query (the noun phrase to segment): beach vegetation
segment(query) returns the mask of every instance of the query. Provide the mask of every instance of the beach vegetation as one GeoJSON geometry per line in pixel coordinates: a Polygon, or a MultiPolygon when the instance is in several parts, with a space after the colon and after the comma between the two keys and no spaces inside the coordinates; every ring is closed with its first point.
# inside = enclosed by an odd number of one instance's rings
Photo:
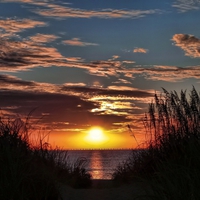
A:
{"type": "Polygon", "coordinates": [[[116,181],[130,181],[137,177],[139,181],[142,180],[144,184],[149,186],[148,195],[144,195],[144,199],[164,199],[169,200],[185,199],[189,200],[200,199],[200,194],[199,190],[200,184],[200,109],[200,97],[194,86],[188,95],[186,91],[182,90],[179,95],[176,91],[169,92],[163,88],[163,94],[156,94],[153,102],[149,104],[148,112],[144,115],[144,125],[145,127],[147,140],[145,144],[146,148],[145,149],[139,148],[139,151],[134,151],[131,157],[125,162],[118,166],[113,175],[113,179],[116,181]]]}
{"type": "Polygon", "coordinates": [[[14,120],[0,118],[0,199],[7,200],[52,200],[61,199],[60,190],[60,184],[67,184],[75,188],[84,187],[88,187],[91,183],[91,175],[85,170],[84,165],[86,161],[85,159],[80,159],[74,163],[70,163],[69,160],[67,151],[62,150],[59,148],[52,148],[50,144],[46,141],[44,137],[37,139],[38,143],[33,145],[30,140],[31,136],[30,128],[27,120],[24,121],[19,118],[12,119],[14,120]]]}

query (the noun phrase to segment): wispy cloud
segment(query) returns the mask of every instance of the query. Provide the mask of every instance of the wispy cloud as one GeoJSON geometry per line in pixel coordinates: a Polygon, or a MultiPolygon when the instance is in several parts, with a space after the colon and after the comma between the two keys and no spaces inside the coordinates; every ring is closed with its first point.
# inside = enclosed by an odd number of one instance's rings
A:
{"type": "Polygon", "coordinates": [[[21,91],[33,92],[35,93],[42,92],[57,93],[58,91],[58,86],[54,85],[55,84],[45,83],[40,83],[32,81],[27,81],[17,78],[17,77],[5,74],[0,74],[0,90],[21,91]]]}
{"type": "Polygon", "coordinates": [[[18,78],[14,76],[2,74],[0,74],[0,85],[1,83],[0,89],[4,88],[5,90],[5,86],[7,88],[12,88],[12,86],[16,86],[16,87],[20,86],[21,88],[26,89],[23,87],[27,87],[36,86],[34,82],[29,81],[25,81],[18,78]]]}
{"type": "Polygon", "coordinates": [[[49,3],[53,1],[51,0],[47,0],[43,1],[39,0],[1,0],[1,3],[9,3],[13,2],[14,3],[18,3],[31,4],[41,6],[45,6],[49,3]]]}
{"type": "Polygon", "coordinates": [[[123,61],[97,61],[95,62],[91,62],[90,64],[86,64],[90,67],[86,69],[90,72],[88,73],[92,74],[107,77],[114,76],[112,77],[117,77],[118,81],[114,83],[118,84],[120,82],[126,84],[130,84],[129,80],[133,79],[137,76],[141,76],[145,78],[147,80],[162,81],[171,82],[184,81],[182,80],[191,78],[200,79],[200,73],[199,75],[200,66],[190,66],[186,67],[168,66],[161,65],[149,66],[137,66],[137,64],[132,63],[132,67],[131,68],[126,66],[123,61]],[[126,78],[120,78],[122,77],[128,77],[126,78]]]}
{"type": "Polygon", "coordinates": [[[112,85],[114,86],[110,85],[112,86],[108,86],[108,89],[112,90],[116,90],[119,91],[117,90],[128,91],[134,91],[135,89],[135,88],[127,86],[120,86],[112,85]]]}
{"type": "Polygon", "coordinates": [[[76,8],[67,7],[54,4],[50,4],[52,5],[46,5],[47,8],[43,9],[38,9],[34,10],[34,12],[40,15],[48,17],[68,18],[94,18],[92,17],[101,18],[105,18],[103,19],[110,18],[139,18],[144,17],[147,15],[159,13],[162,11],[158,10],[122,10],[112,9],[92,10],[87,10],[76,8]]]}
{"type": "Polygon", "coordinates": [[[84,83],[67,83],[63,84],[64,86],[71,87],[78,87],[76,86],[81,87],[86,87],[86,84],[84,83]]]}
{"type": "Polygon", "coordinates": [[[48,43],[54,41],[58,38],[60,38],[58,36],[50,34],[37,34],[28,38],[30,39],[30,40],[35,43],[48,43]]]}
{"type": "Polygon", "coordinates": [[[75,62],[79,63],[84,61],[85,60],[80,57],[67,57],[67,59],[66,57],[67,61],[71,62],[75,62]]]}
{"type": "Polygon", "coordinates": [[[115,60],[121,57],[118,55],[113,55],[111,59],[108,60],[110,61],[115,60]]]}
{"type": "Polygon", "coordinates": [[[111,59],[108,60],[106,61],[107,60],[95,61],[91,61],[91,62],[87,64],[88,68],[88,73],[92,74],[93,75],[101,76],[106,77],[112,76],[119,77],[118,70],[123,69],[123,65],[124,63],[123,61],[119,61],[111,59]]]}
{"type": "Polygon", "coordinates": [[[172,5],[172,7],[174,7],[178,9],[178,11],[182,13],[187,12],[191,10],[199,10],[200,8],[200,1],[198,0],[176,0],[172,5]]]}
{"type": "Polygon", "coordinates": [[[42,8],[35,8],[37,9],[32,8],[31,11],[40,15],[48,17],[61,18],[94,18],[92,17],[108,19],[109,18],[132,18],[132,19],[144,17],[148,15],[155,14],[160,14],[161,12],[160,10],[156,9],[145,10],[141,10],[115,9],[108,8],[99,10],[89,10],[69,7],[70,3],[60,4],[62,2],[58,2],[60,5],[57,4],[56,1],[45,1],[25,0],[2,0],[1,2],[7,3],[10,2],[16,2],[20,3],[36,5],[42,8]]]}
{"type": "Polygon", "coordinates": [[[81,41],[80,38],[73,38],[70,40],[65,40],[64,39],[63,44],[74,46],[96,46],[99,44],[94,43],[90,43],[81,41]]]}
{"type": "MultiPolygon", "coordinates": [[[[117,84],[121,83],[126,84],[130,84],[130,80],[135,78],[137,76],[142,76],[146,79],[155,80],[159,80],[171,82],[181,81],[185,79],[191,78],[200,79],[199,73],[200,67],[198,66],[190,66],[182,68],[175,66],[138,66],[133,61],[119,60],[115,60],[119,57],[115,56],[110,59],[106,60],[93,61],[87,62],[80,57],[65,57],[58,52],[56,48],[46,46],[44,43],[36,43],[31,40],[31,37],[22,41],[16,41],[5,39],[0,40],[1,45],[0,60],[0,71],[19,71],[28,70],[32,68],[41,67],[49,67],[53,66],[84,69],[88,73],[92,75],[106,77],[115,77],[119,80],[117,84]],[[130,69],[129,65],[133,65],[130,69]]],[[[192,57],[200,57],[199,48],[200,40],[192,36],[180,34],[175,34],[173,40],[177,46],[181,47],[186,53],[188,55],[192,57]]],[[[53,40],[57,37],[55,36],[47,37],[43,35],[40,42],[45,41],[45,42],[53,40]]]]}
{"type": "Polygon", "coordinates": [[[4,38],[0,38],[1,49],[0,56],[0,70],[3,71],[12,71],[27,70],[31,68],[42,66],[44,67],[48,67],[53,65],[57,65],[58,66],[62,63],[66,63],[66,59],[54,48],[52,47],[48,47],[38,44],[37,44],[29,39],[25,39],[22,41],[17,41],[4,38]]]}
{"type": "Polygon", "coordinates": [[[200,79],[200,73],[199,75],[200,67],[200,66],[191,66],[185,67],[167,66],[155,66],[151,67],[139,67],[131,69],[125,69],[124,68],[123,73],[127,74],[128,77],[132,76],[136,76],[138,75],[142,76],[146,79],[149,80],[158,81],[175,82],[182,81],[185,79],[193,78],[198,79],[200,79]]]}
{"type": "MultiPolygon", "coordinates": [[[[96,61],[86,62],[80,57],[64,57],[55,47],[48,46],[44,43],[50,42],[56,39],[58,37],[54,35],[49,35],[39,34],[41,35],[36,35],[26,38],[22,40],[15,40],[4,38],[0,38],[1,49],[0,56],[0,71],[19,71],[28,70],[32,68],[41,67],[49,67],[53,66],[62,67],[70,67],[84,69],[89,73],[96,76],[105,76],[103,77],[112,76],[118,76],[117,68],[123,68],[123,65],[132,63],[135,61],[127,61],[129,60],[120,61],[111,59],[107,60],[96,61]]],[[[116,55],[114,59],[117,59],[116,55]]]]}
{"type": "Polygon", "coordinates": [[[127,80],[127,79],[118,78],[118,80],[112,83],[117,84],[123,84],[121,83],[128,84],[132,84],[132,82],[127,80]]]}
{"type": "MultiPolygon", "coordinates": [[[[142,76],[146,79],[156,80],[171,81],[181,81],[188,78],[199,78],[199,66],[190,66],[183,68],[178,67],[174,66],[155,66],[151,67],[145,66],[138,66],[131,60],[118,60],[119,56],[114,54],[111,59],[105,60],[93,61],[87,62],[80,57],[66,57],[62,55],[56,48],[49,46],[46,43],[56,40],[58,37],[54,35],[42,34],[36,34],[38,35],[31,36],[22,40],[15,40],[4,38],[0,38],[1,49],[0,56],[0,71],[19,71],[28,70],[32,68],[41,67],[49,67],[53,66],[84,69],[88,73],[92,75],[106,77],[118,77],[118,84],[122,83],[125,84],[130,84],[130,80],[138,76],[142,76]],[[129,65],[135,66],[130,68],[129,65]]],[[[175,34],[172,39],[176,45],[184,50],[187,56],[196,57],[200,57],[200,40],[194,36],[183,34],[175,34]]],[[[81,41],[78,42],[82,43],[81,41]]]]}
{"type": "Polygon", "coordinates": [[[9,33],[15,33],[23,31],[27,29],[34,28],[38,26],[46,26],[47,24],[47,23],[40,21],[33,20],[29,19],[0,19],[0,28],[9,33]]]}
{"type": "Polygon", "coordinates": [[[175,34],[172,39],[173,42],[174,40],[175,45],[179,47],[185,51],[185,55],[192,57],[200,57],[200,39],[199,39],[192,35],[184,34],[175,34]]]}
{"type": "Polygon", "coordinates": [[[147,53],[148,51],[148,49],[140,48],[136,48],[132,51],[135,53],[147,53]]]}

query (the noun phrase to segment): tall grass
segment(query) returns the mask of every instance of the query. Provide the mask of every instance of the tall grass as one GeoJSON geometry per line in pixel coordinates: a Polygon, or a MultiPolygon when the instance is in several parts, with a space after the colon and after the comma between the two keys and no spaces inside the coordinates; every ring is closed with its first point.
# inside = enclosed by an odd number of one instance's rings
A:
{"type": "Polygon", "coordinates": [[[200,199],[200,194],[199,190],[200,184],[200,97],[194,86],[187,97],[186,91],[181,91],[179,96],[176,91],[169,92],[163,88],[163,94],[159,95],[155,94],[154,102],[150,103],[148,113],[145,114],[144,123],[147,136],[146,146],[147,146],[146,150],[141,151],[133,156],[128,162],[123,165],[123,170],[126,171],[126,176],[120,174],[122,171],[119,166],[113,176],[115,180],[120,179],[129,180],[137,176],[152,180],[148,183],[152,186],[150,198],[155,199],[200,199]]]}
{"type": "Polygon", "coordinates": [[[51,200],[61,199],[59,192],[59,184],[61,183],[68,184],[74,187],[87,187],[90,183],[90,176],[84,168],[84,160],[77,162],[72,166],[68,161],[68,156],[67,152],[62,151],[58,148],[53,150],[50,145],[43,140],[40,140],[39,144],[36,146],[31,145],[30,140],[29,133],[27,129],[27,123],[22,121],[21,119],[9,120],[4,121],[1,117],[0,122],[0,199],[7,200],[37,200],[51,200]]]}

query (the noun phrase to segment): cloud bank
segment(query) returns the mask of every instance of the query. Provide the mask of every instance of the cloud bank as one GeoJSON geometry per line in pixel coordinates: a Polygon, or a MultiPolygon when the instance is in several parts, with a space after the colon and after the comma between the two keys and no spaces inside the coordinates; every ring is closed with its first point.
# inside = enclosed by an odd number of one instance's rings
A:
{"type": "Polygon", "coordinates": [[[103,125],[110,128],[115,126],[115,123],[122,123],[130,121],[129,117],[136,110],[137,115],[143,113],[143,107],[136,106],[135,103],[139,101],[144,103],[145,100],[152,97],[153,93],[150,91],[145,91],[130,87],[125,89],[120,87],[116,88],[93,88],[85,86],[83,83],[69,83],[61,85],[57,85],[44,83],[40,83],[32,81],[25,81],[18,78],[17,77],[4,74],[5,75],[0,75],[0,93],[1,97],[0,100],[1,110],[5,115],[3,116],[11,117],[16,116],[16,113],[20,113],[21,117],[26,117],[31,110],[36,109],[32,115],[32,119],[40,119],[42,115],[43,117],[40,122],[49,129],[53,128],[58,130],[67,129],[72,131],[78,128],[83,128],[84,129],[88,126],[94,125],[96,124],[103,125]]]}

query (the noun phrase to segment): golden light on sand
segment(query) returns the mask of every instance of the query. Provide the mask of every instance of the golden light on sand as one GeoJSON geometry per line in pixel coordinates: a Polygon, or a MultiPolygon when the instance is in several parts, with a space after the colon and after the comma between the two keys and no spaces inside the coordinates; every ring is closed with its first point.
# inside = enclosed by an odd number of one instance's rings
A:
{"type": "Polygon", "coordinates": [[[98,144],[106,142],[107,138],[107,137],[104,132],[102,128],[98,127],[91,127],[93,128],[89,129],[85,138],[85,139],[88,143],[97,144],[98,144]]]}

